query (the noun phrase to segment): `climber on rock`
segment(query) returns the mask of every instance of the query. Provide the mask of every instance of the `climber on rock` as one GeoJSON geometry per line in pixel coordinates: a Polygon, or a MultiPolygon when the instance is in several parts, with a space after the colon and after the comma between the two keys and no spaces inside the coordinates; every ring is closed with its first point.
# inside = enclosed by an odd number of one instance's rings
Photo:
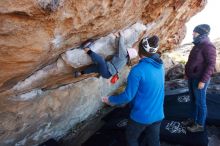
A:
{"type": "Polygon", "coordinates": [[[90,56],[94,64],[88,68],[80,72],[74,72],[75,77],[77,77],[82,74],[97,73],[98,73],[104,78],[108,79],[111,77],[112,77],[111,82],[114,83],[118,80],[118,72],[132,59],[136,58],[138,55],[137,50],[134,48],[126,48],[124,37],[123,38],[122,32],[118,33],[115,33],[116,39],[117,52],[115,53],[113,57],[110,61],[106,61],[103,57],[96,53],[91,50],[91,49],[93,46],[93,41],[86,41],[82,46],[83,50],[90,56]]]}

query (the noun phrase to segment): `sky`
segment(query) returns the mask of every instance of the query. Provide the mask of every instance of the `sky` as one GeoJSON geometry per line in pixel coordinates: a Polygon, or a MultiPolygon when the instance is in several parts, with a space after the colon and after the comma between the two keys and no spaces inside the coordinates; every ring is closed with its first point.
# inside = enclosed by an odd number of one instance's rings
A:
{"type": "Polygon", "coordinates": [[[182,44],[183,44],[187,43],[192,42],[192,34],[194,27],[200,24],[209,24],[211,28],[211,30],[209,36],[211,40],[218,38],[220,38],[220,1],[218,0],[208,0],[208,2],[204,9],[200,12],[198,13],[194,16],[186,23],[187,31],[186,36],[183,41],[182,44]]]}

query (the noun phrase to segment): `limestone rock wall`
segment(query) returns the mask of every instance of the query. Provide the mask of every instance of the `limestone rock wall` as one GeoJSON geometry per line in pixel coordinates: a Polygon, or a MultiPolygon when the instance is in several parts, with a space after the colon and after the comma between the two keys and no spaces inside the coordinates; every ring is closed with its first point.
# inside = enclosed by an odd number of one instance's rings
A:
{"type": "Polygon", "coordinates": [[[157,34],[162,38],[160,51],[172,48],[179,44],[185,34],[185,28],[184,23],[193,15],[204,7],[206,0],[189,0],[185,1],[181,0],[160,1],[156,0],[149,1],[139,0],[123,0],[117,1],[107,0],[96,0],[88,1],[84,0],[80,1],[76,0],[10,0],[7,1],[0,1],[0,26],[1,31],[0,38],[0,64],[1,68],[0,73],[0,92],[7,90],[14,86],[18,81],[23,80],[45,66],[52,63],[64,52],[79,45],[83,41],[89,38],[98,38],[106,35],[112,32],[128,27],[138,21],[143,21],[149,28],[148,34],[157,34]]]}
{"type": "Polygon", "coordinates": [[[35,145],[51,137],[58,138],[66,133],[68,129],[97,111],[101,106],[100,97],[109,94],[121,84],[125,79],[129,69],[127,68],[123,71],[119,82],[115,85],[109,84],[109,80],[101,78],[96,78],[97,74],[86,75],[79,78],[73,78],[72,72],[76,70],[80,70],[87,67],[91,62],[88,56],[81,51],[78,47],[82,42],[90,38],[97,39],[94,50],[106,57],[115,53],[114,36],[110,33],[122,30],[126,39],[127,46],[131,46],[138,38],[141,33],[146,29],[146,35],[156,34],[161,38],[160,52],[175,48],[181,41],[185,34],[185,27],[184,23],[203,8],[206,4],[206,0],[150,0],[59,0],[1,0],[0,3],[0,108],[0,145],[5,146],[10,146],[35,145]]]}
{"type": "Polygon", "coordinates": [[[48,90],[43,92],[38,90],[33,90],[33,91],[19,96],[11,97],[6,101],[4,100],[0,102],[6,102],[8,103],[1,107],[1,111],[0,116],[1,116],[0,135],[1,139],[0,144],[2,146],[15,146],[28,145],[26,146],[35,145],[41,143],[51,137],[59,138],[65,135],[73,126],[91,116],[99,109],[102,107],[101,101],[101,97],[108,94],[112,94],[113,90],[119,87],[119,86],[126,77],[127,76],[128,68],[125,68],[125,73],[120,75],[121,79],[113,88],[109,81],[102,78],[97,78],[93,77],[73,84],[69,84],[52,90],[48,90]]]}

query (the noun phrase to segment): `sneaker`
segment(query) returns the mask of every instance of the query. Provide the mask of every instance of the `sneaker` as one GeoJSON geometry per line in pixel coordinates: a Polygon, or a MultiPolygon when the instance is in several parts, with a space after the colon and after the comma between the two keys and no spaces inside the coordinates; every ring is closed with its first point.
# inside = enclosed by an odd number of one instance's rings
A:
{"type": "Polygon", "coordinates": [[[204,127],[202,125],[196,124],[191,125],[193,126],[187,127],[187,129],[188,131],[193,132],[200,132],[204,131],[204,127]]]}
{"type": "Polygon", "coordinates": [[[187,119],[187,120],[181,122],[182,125],[185,126],[190,126],[194,124],[194,120],[191,119],[187,119]]]}

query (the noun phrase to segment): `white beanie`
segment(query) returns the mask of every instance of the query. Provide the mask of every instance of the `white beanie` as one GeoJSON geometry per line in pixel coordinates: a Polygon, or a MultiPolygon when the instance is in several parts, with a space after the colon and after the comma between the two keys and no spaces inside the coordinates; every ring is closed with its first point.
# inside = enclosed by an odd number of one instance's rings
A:
{"type": "Polygon", "coordinates": [[[138,55],[137,50],[133,48],[128,48],[127,51],[130,59],[133,59],[137,57],[138,55]]]}

